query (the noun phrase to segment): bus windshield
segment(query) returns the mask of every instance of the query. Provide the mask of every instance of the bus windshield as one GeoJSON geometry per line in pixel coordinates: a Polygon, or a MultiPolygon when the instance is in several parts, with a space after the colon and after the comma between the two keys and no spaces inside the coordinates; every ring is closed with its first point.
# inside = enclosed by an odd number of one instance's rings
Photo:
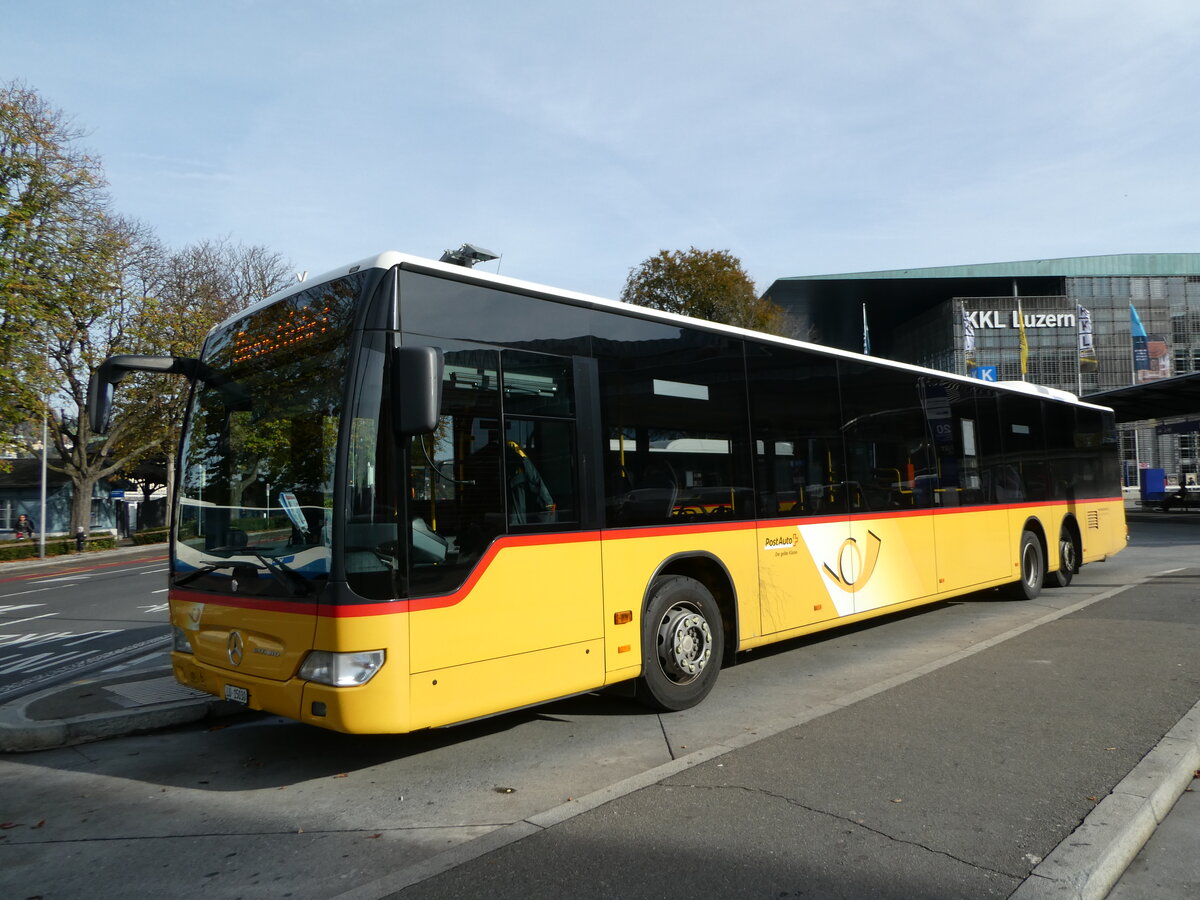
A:
{"type": "Polygon", "coordinates": [[[182,450],[173,575],[174,585],[248,596],[314,597],[329,578],[331,517],[337,440],[354,305],[362,288],[361,274],[319,285],[249,314],[211,335],[204,348],[205,379],[196,384],[182,450]]]}

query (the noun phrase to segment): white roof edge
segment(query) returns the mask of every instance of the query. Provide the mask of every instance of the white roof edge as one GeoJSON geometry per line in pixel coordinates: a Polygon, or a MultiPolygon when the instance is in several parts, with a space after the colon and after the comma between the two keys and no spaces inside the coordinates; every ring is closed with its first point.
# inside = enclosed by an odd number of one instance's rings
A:
{"type": "MultiPolygon", "coordinates": [[[[778,344],[811,350],[845,359],[865,361],[901,370],[979,386],[982,382],[968,376],[807,342],[681,315],[574,291],[522,280],[395,251],[385,251],[289,286],[255,303],[216,326],[214,330],[295,293],[363,269],[374,268],[388,269],[401,264],[444,273],[460,278],[558,297],[570,301],[623,312],[635,311],[639,316],[674,323],[701,327],[778,344]]],[[[1109,408],[1083,401],[1070,392],[1025,382],[1005,381],[991,384],[1002,389],[1066,401],[1082,406],[1105,410],[1109,408]]]]}

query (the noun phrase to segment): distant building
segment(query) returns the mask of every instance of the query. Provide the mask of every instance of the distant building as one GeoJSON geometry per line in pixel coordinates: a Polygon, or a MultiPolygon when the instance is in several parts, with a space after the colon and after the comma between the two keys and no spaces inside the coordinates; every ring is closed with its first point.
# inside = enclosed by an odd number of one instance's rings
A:
{"type": "MultiPolygon", "coordinates": [[[[47,534],[65,533],[69,531],[73,486],[66,475],[47,469],[47,497],[45,523],[41,517],[41,459],[34,457],[5,459],[8,471],[0,471],[0,538],[12,538],[14,522],[22,512],[34,521],[40,532],[44,526],[47,534]]],[[[108,483],[100,482],[94,488],[90,526],[92,530],[116,529],[117,524],[116,510],[108,483]]]]}
{"type": "MultiPolygon", "coordinates": [[[[1200,370],[1200,253],[1129,254],[886,271],[779,278],[764,295],[792,314],[803,339],[861,352],[864,346],[864,322],[869,329],[871,354],[989,380],[1025,380],[1083,395],[1200,370]],[[1027,350],[1022,372],[1022,332],[1027,350]]],[[[1172,423],[1166,428],[1144,427],[1124,429],[1123,444],[1128,483],[1135,483],[1137,466],[1163,467],[1169,475],[1194,483],[1200,476],[1200,424],[1172,423]]]]}

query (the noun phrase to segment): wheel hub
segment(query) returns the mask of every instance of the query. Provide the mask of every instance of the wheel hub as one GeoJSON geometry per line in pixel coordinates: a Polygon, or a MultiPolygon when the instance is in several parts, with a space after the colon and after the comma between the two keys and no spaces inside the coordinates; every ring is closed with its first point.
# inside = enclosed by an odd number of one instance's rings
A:
{"type": "Polygon", "coordinates": [[[678,606],[669,609],[661,621],[658,631],[658,653],[664,672],[673,680],[680,682],[691,681],[702,672],[710,660],[712,652],[712,634],[708,621],[693,608],[678,606]]]}
{"type": "Polygon", "coordinates": [[[1062,571],[1069,572],[1074,572],[1076,567],[1075,550],[1074,542],[1068,539],[1060,542],[1060,567],[1062,571]]]}

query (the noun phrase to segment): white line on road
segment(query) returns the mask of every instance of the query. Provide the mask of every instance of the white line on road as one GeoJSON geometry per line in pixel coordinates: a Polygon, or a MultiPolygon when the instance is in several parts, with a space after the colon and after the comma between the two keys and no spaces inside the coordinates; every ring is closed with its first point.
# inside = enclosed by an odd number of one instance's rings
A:
{"type": "Polygon", "coordinates": [[[80,635],[78,640],[67,642],[65,646],[73,646],[114,634],[118,634],[122,632],[118,629],[110,630],[91,632],[80,635]]]}
{"type": "Polygon", "coordinates": [[[6,627],[35,620],[56,616],[60,613],[57,612],[51,612],[22,619],[12,620],[4,620],[2,624],[6,627]]]}
{"type": "Polygon", "coordinates": [[[3,595],[6,598],[14,597],[53,589],[49,587],[44,587],[25,591],[21,591],[3,595]]]}
{"type": "Polygon", "coordinates": [[[37,672],[91,655],[91,651],[74,651],[67,653],[45,653],[20,658],[9,664],[3,665],[9,658],[0,658],[0,675],[37,672]]]}
{"type": "Polygon", "coordinates": [[[65,646],[72,646],[102,637],[120,633],[120,630],[105,630],[82,633],[72,632],[30,633],[11,635],[0,635],[0,647],[31,647],[49,643],[63,642],[65,646]],[[70,641],[66,640],[72,638],[78,639],[70,641]]]}
{"type": "Polygon", "coordinates": [[[2,615],[21,610],[40,607],[46,604],[15,604],[13,605],[0,605],[0,615],[2,615]]]}

